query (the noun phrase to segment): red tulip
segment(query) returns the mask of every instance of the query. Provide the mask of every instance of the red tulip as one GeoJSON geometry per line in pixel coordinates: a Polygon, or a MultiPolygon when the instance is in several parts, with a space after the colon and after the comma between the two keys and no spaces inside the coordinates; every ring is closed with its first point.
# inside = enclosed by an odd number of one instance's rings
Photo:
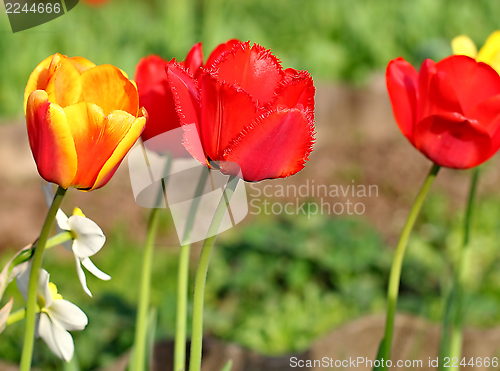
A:
{"type": "Polygon", "coordinates": [[[236,174],[237,170],[230,164],[237,164],[241,171],[244,179],[248,181],[287,177],[296,173],[302,169],[311,151],[314,140],[314,90],[313,82],[308,72],[291,69],[283,70],[279,61],[271,52],[256,44],[236,42],[229,48],[220,47],[219,56],[209,58],[197,80],[182,64],[171,62],[166,66],[168,83],[172,92],[180,122],[185,129],[184,143],[189,152],[203,164],[218,169],[227,174],[236,174]]]}
{"type": "MultiPolygon", "coordinates": [[[[140,105],[146,109],[148,113],[148,122],[144,131],[141,137],[149,149],[158,152],[168,151],[172,153],[177,157],[186,152],[182,144],[182,133],[180,133],[180,138],[176,138],[175,131],[172,136],[167,137],[163,136],[160,140],[146,142],[150,139],[164,133],[180,127],[180,121],[175,108],[175,104],[165,71],[165,67],[169,62],[156,55],[152,55],[145,58],[141,59],[136,68],[135,80],[138,88],[140,105]]],[[[197,43],[192,48],[187,55],[185,61],[180,63],[184,69],[196,78],[200,76],[201,71],[203,67],[203,58],[202,43],[197,43]]],[[[226,43],[219,45],[208,58],[207,65],[210,65],[222,53],[232,47],[239,40],[231,40],[226,43]]]]}
{"type": "Polygon", "coordinates": [[[405,59],[399,58],[390,62],[387,68],[386,77],[388,91],[396,121],[401,131],[414,146],[437,165],[459,169],[467,169],[481,164],[495,154],[500,147],[500,76],[488,65],[463,55],[453,55],[436,63],[428,59],[424,61],[418,73],[405,59]]]}

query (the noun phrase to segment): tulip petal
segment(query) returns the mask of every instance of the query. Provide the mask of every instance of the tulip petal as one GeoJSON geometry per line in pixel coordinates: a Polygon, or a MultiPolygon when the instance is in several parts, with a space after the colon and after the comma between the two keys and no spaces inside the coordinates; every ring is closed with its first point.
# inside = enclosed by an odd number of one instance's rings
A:
{"type": "MultiPolygon", "coordinates": [[[[266,179],[287,177],[296,173],[303,168],[311,151],[314,140],[314,125],[305,112],[297,109],[282,109],[278,109],[267,113],[255,121],[250,127],[246,128],[224,153],[223,160],[237,164],[241,169],[243,177],[246,181],[258,181],[266,179]]],[[[234,169],[227,163],[222,163],[221,169],[224,173],[231,174],[234,169]]]]}
{"type": "Polygon", "coordinates": [[[281,83],[277,93],[276,102],[273,103],[273,106],[283,105],[289,108],[307,109],[311,114],[311,119],[314,119],[314,100],[315,90],[311,76],[307,71],[298,71],[291,68],[285,69],[285,77],[281,83]]]}
{"type": "Polygon", "coordinates": [[[259,107],[263,106],[271,102],[274,97],[277,88],[284,75],[280,61],[269,51],[257,44],[252,47],[248,43],[241,43],[213,64],[207,73],[215,77],[220,81],[235,85],[243,89],[257,102],[259,107]]]}
{"type": "Polygon", "coordinates": [[[200,128],[199,123],[200,107],[197,83],[178,63],[171,62],[166,66],[167,79],[175,104],[175,108],[181,124],[184,130],[184,139],[183,143],[187,151],[196,159],[205,165],[205,155],[200,146],[200,128]]]}
{"type": "Polygon", "coordinates": [[[419,77],[419,111],[416,119],[419,121],[429,116],[453,112],[463,114],[463,110],[451,81],[446,73],[436,70],[431,66],[430,71],[426,68],[426,64],[424,61],[419,77]]]}
{"type": "Polygon", "coordinates": [[[397,124],[401,131],[410,142],[413,142],[413,129],[417,106],[418,73],[411,64],[401,58],[397,58],[389,63],[386,72],[386,80],[388,92],[391,103],[394,116],[397,124]]]}
{"type": "Polygon", "coordinates": [[[495,31],[489,36],[484,45],[480,50],[477,56],[477,61],[486,63],[492,66],[498,73],[500,70],[500,31],[495,31]]]}
{"type": "Polygon", "coordinates": [[[96,66],[94,63],[82,57],[73,57],[69,58],[69,60],[74,66],[80,74],[85,71],[96,66]]]}
{"type": "Polygon", "coordinates": [[[36,90],[30,96],[28,100],[26,118],[30,146],[40,174],[46,181],[58,184],[64,188],[69,187],[76,173],[77,167],[77,153],[68,120],[62,108],[55,104],[50,104],[46,91],[36,90]]]}
{"type": "Polygon", "coordinates": [[[233,49],[237,44],[241,44],[240,40],[235,39],[231,39],[225,43],[218,45],[212,52],[209,56],[206,63],[204,68],[206,69],[210,69],[215,62],[219,59],[223,57],[226,53],[233,49]]]}
{"type": "Polygon", "coordinates": [[[26,111],[28,98],[31,93],[36,90],[44,90],[46,87],[48,79],[48,68],[52,60],[53,56],[49,56],[37,65],[37,66],[30,75],[25,89],[24,98],[24,110],[26,114],[26,111]]]}
{"type": "MultiPolygon", "coordinates": [[[[166,82],[166,77],[165,68],[168,62],[160,57],[155,55],[151,55],[146,58],[142,58],[139,62],[136,68],[135,79],[138,88],[140,100],[142,95],[147,94],[150,89],[155,87],[159,84],[164,81],[166,82]]],[[[145,106],[144,105],[141,100],[140,104],[141,106],[145,106]]],[[[148,111],[149,114],[149,108],[148,111]]]]}
{"type": "Polygon", "coordinates": [[[78,171],[72,182],[73,186],[83,190],[93,189],[98,178],[110,171],[108,163],[112,157],[114,162],[114,166],[123,157],[115,158],[123,150],[116,151],[124,145],[128,147],[123,156],[138,138],[143,129],[145,118],[138,119],[126,112],[120,111],[115,111],[105,117],[101,108],[94,104],[85,102],[81,102],[64,109],[69,121],[72,123],[71,128],[78,156],[78,171]],[[136,135],[131,143],[129,134],[136,135]],[[136,123],[142,123],[138,131],[136,123]],[[132,126],[136,128],[131,131],[132,126]]]}
{"type": "Polygon", "coordinates": [[[67,106],[78,102],[82,92],[82,84],[80,74],[74,65],[69,60],[67,57],[56,54],[53,59],[49,68],[49,77],[46,88],[44,90],[47,92],[49,101],[56,103],[63,108],[67,106]]]}
{"type": "Polygon", "coordinates": [[[476,58],[477,54],[477,49],[475,44],[468,36],[463,35],[456,37],[452,40],[451,44],[452,46],[453,54],[458,55],[464,55],[468,56],[472,58],[476,58]]]}
{"type": "Polygon", "coordinates": [[[108,127],[112,130],[119,131],[118,130],[129,129],[118,143],[112,154],[101,169],[96,180],[94,185],[91,190],[97,189],[107,184],[116,171],[128,152],[136,142],[143,131],[146,124],[146,117],[140,117],[136,118],[130,116],[126,113],[121,111],[114,111],[107,117],[108,127]]]}
{"type": "Polygon", "coordinates": [[[71,231],[77,236],[73,242],[73,251],[75,255],[80,258],[83,258],[91,256],[97,253],[105,243],[106,239],[100,227],[94,222],[88,218],[78,215],[73,215],[67,220],[71,231]]]}
{"type": "Polygon", "coordinates": [[[212,160],[216,161],[221,159],[223,152],[233,140],[235,140],[245,127],[249,126],[257,115],[257,108],[251,96],[245,91],[233,85],[222,83],[222,84],[210,75],[203,75],[201,79],[201,95],[200,99],[201,113],[201,142],[207,156],[212,160]]]}
{"type": "Polygon", "coordinates": [[[100,107],[106,116],[113,111],[120,110],[127,112],[134,116],[138,114],[139,101],[137,89],[133,83],[116,67],[111,65],[101,65],[96,67],[88,69],[81,74],[82,84],[82,90],[81,101],[93,103],[100,107]]]}
{"type": "Polygon", "coordinates": [[[496,153],[500,147],[500,95],[497,95],[479,104],[469,113],[468,118],[476,121],[487,130],[489,134],[492,139],[492,146],[491,150],[496,153]]]}
{"type": "Polygon", "coordinates": [[[57,322],[52,320],[46,313],[41,313],[40,316],[38,331],[39,335],[44,341],[52,352],[54,354],[58,357],[68,362],[72,359],[74,352],[74,346],[73,339],[70,333],[65,330],[57,322]]]}
{"type": "Polygon", "coordinates": [[[460,114],[454,113],[455,114],[437,115],[429,116],[416,126],[414,134],[414,139],[415,147],[430,159],[438,165],[458,169],[467,169],[478,165],[487,160],[492,155],[491,148],[492,143],[489,135],[485,128],[484,128],[476,122],[469,120],[460,114]]]}
{"type": "Polygon", "coordinates": [[[59,325],[66,330],[70,331],[77,330],[81,330],[85,328],[88,323],[88,319],[86,315],[79,307],[72,303],[68,301],[63,299],[54,300],[52,304],[48,310],[50,315],[52,319],[57,321],[59,325]]]}
{"type": "Polygon", "coordinates": [[[200,75],[201,68],[203,65],[203,56],[202,43],[200,42],[195,44],[188,53],[184,62],[184,66],[187,72],[188,72],[196,78],[200,75]]]}
{"type": "Polygon", "coordinates": [[[448,76],[448,80],[452,85],[464,112],[467,117],[469,111],[478,104],[494,95],[500,94],[500,77],[494,69],[485,63],[478,63],[472,58],[465,56],[451,56],[442,60],[436,64],[436,69],[443,72],[448,76]]]}

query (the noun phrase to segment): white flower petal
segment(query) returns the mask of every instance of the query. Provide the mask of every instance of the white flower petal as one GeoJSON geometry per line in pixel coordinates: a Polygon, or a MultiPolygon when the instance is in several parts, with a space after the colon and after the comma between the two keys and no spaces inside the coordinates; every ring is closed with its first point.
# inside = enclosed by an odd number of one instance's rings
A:
{"type": "MultiPolygon", "coordinates": [[[[65,230],[69,231],[68,224],[68,218],[64,212],[60,209],[59,208],[56,214],[56,218],[58,230],[65,230]]],[[[52,203],[55,195],[53,191],[52,184],[50,183],[42,182],[42,189],[46,202],[49,207],[52,203]]]]}
{"type": "Polygon", "coordinates": [[[74,304],[64,299],[54,300],[50,308],[47,309],[53,321],[57,321],[59,325],[66,330],[81,330],[85,328],[88,323],[88,319],[85,313],[78,307],[74,304]]]}
{"type": "Polygon", "coordinates": [[[9,261],[0,274],[0,300],[2,299],[4,291],[8,285],[9,272],[12,261],[9,261]]]}
{"type": "Polygon", "coordinates": [[[74,343],[71,334],[65,330],[62,326],[52,319],[45,313],[41,313],[38,330],[40,336],[45,342],[53,353],[58,357],[68,362],[72,359],[74,352],[74,343]]]}
{"type": "Polygon", "coordinates": [[[74,215],[69,218],[68,223],[70,230],[76,234],[76,238],[73,242],[73,252],[81,258],[92,256],[100,250],[105,243],[106,239],[102,231],[97,224],[88,218],[78,215],[74,215]]]}
{"type": "Polygon", "coordinates": [[[11,300],[0,310],[0,332],[1,334],[4,330],[6,326],[7,322],[7,320],[12,309],[13,303],[13,299],[9,299],[11,300]]]}
{"type": "Polygon", "coordinates": [[[83,288],[86,293],[91,297],[92,297],[92,293],[91,292],[88,288],[86,281],[86,277],[82,267],[81,266],[80,258],[78,256],[74,255],[75,260],[76,262],[76,266],[78,277],[83,288]]]}
{"type": "Polygon", "coordinates": [[[56,214],[56,220],[58,229],[58,233],[59,233],[63,230],[66,231],[70,231],[69,223],[68,222],[69,219],[64,212],[60,209],[59,208],[56,214]]]}
{"type": "Polygon", "coordinates": [[[6,288],[10,282],[24,272],[28,265],[27,262],[19,264],[11,269],[11,266],[14,260],[21,254],[32,247],[32,244],[29,244],[15,254],[9,261],[0,273],[0,301],[2,298],[6,288]],[[9,273],[10,270],[10,275],[9,273]]]}
{"type": "Polygon", "coordinates": [[[81,262],[86,269],[91,273],[98,278],[102,280],[107,281],[111,279],[111,278],[112,277],[98,269],[90,259],[91,258],[85,258],[81,259],[81,262]]]}
{"type": "MultiPolygon", "coordinates": [[[[38,284],[37,288],[38,292],[38,293],[42,295],[45,301],[45,307],[47,308],[51,306],[53,300],[52,297],[49,287],[49,280],[50,276],[48,272],[44,269],[40,269],[38,284]]],[[[31,264],[30,266],[30,271],[31,269],[31,264]]]]}
{"type": "Polygon", "coordinates": [[[23,297],[26,302],[27,300],[27,296],[29,283],[29,279],[31,268],[31,261],[30,261],[23,263],[18,266],[20,271],[23,270],[17,276],[16,283],[19,291],[23,297]]]}

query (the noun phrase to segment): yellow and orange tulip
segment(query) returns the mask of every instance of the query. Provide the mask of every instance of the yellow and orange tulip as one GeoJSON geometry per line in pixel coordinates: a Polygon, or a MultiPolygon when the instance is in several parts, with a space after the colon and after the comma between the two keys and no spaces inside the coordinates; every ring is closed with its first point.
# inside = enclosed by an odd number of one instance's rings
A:
{"type": "Polygon", "coordinates": [[[30,76],[25,90],[24,103],[29,141],[39,173],[44,179],[65,188],[74,187],[80,190],[90,191],[104,186],[114,174],[124,157],[140,136],[146,124],[146,111],[139,108],[137,87],[121,69],[111,65],[102,65],[98,66],[82,57],[69,58],[59,53],[42,60],[30,76]]]}

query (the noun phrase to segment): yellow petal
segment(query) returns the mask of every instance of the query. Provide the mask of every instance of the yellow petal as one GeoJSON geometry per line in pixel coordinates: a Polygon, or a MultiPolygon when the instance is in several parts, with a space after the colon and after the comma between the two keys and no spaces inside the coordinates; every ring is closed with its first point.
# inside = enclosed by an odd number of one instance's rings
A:
{"type": "Polygon", "coordinates": [[[136,88],[117,67],[108,64],[95,67],[87,70],[82,73],[82,90],[81,101],[90,102],[96,104],[103,109],[105,116],[111,112],[117,110],[121,110],[129,113],[135,117],[137,117],[139,105],[138,93],[136,88]]]}
{"type": "Polygon", "coordinates": [[[129,123],[132,120],[134,120],[127,134],[118,145],[112,155],[103,167],[92,189],[100,188],[106,184],[114,174],[123,159],[128,152],[139,138],[146,124],[146,117],[141,117],[137,118],[131,117],[125,118],[126,112],[115,111],[108,116],[111,125],[118,125],[125,120],[129,123]]]}
{"type": "Polygon", "coordinates": [[[85,217],[85,215],[81,209],[77,207],[75,207],[73,212],[73,216],[74,215],[85,217]]]}
{"type": "Polygon", "coordinates": [[[70,123],[72,135],[74,139],[78,160],[78,166],[76,175],[72,183],[73,186],[81,190],[88,190],[92,189],[106,164],[124,139],[128,134],[136,119],[135,117],[123,111],[119,111],[113,112],[106,117],[100,107],[95,104],[86,102],[81,102],[64,109],[70,123]]]}
{"type": "Polygon", "coordinates": [[[85,71],[96,66],[94,63],[82,57],[72,57],[68,60],[73,64],[80,74],[85,71]]]}
{"type": "Polygon", "coordinates": [[[60,300],[64,298],[58,293],[57,287],[54,283],[50,282],[49,283],[49,289],[51,296],[53,300],[60,300]]]}
{"type": "Polygon", "coordinates": [[[67,118],[62,108],[56,104],[50,103],[46,92],[42,90],[36,90],[30,94],[27,104],[27,109],[26,118],[29,141],[38,170],[40,174],[45,180],[59,185],[64,188],[69,188],[77,170],[77,162],[76,151],[71,132],[69,127],[67,118]]]}
{"type": "Polygon", "coordinates": [[[478,54],[477,60],[488,64],[492,66],[498,72],[500,72],[500,31],[495,31],[489,36],[484,45],[480,50],[478,54]]]}
{"type": "Polygon", "coordinates": [[[453,52],[456,55],[465,55],[476,59],[477,54],[477,50],[476,46],[472,40],[468,36],[463,35],[453,38],[451,43],[453,52]]]}
{"type": "Polygon", "coordinates": [[[24,109],[26,114],[26,107],[28,98],[31,93],[36,90],[44,90],[46,86],[48,78],[47,70],[52,60],[53,56],[49,56],[37,65],[37,66],[30,75],[25,89],[24,98],[24,109]]]}
{"type": "Polygon", "coordinates": [[[67,57],[63,56],[57,59],[55,58],[59,55],[55,55],[49,67],[49,79],[47,83],[46,90],[50,101],[64,107],[78,102],[81,94],[82,86],[80,74],[75,66],[71,63],[67,57]]]}

